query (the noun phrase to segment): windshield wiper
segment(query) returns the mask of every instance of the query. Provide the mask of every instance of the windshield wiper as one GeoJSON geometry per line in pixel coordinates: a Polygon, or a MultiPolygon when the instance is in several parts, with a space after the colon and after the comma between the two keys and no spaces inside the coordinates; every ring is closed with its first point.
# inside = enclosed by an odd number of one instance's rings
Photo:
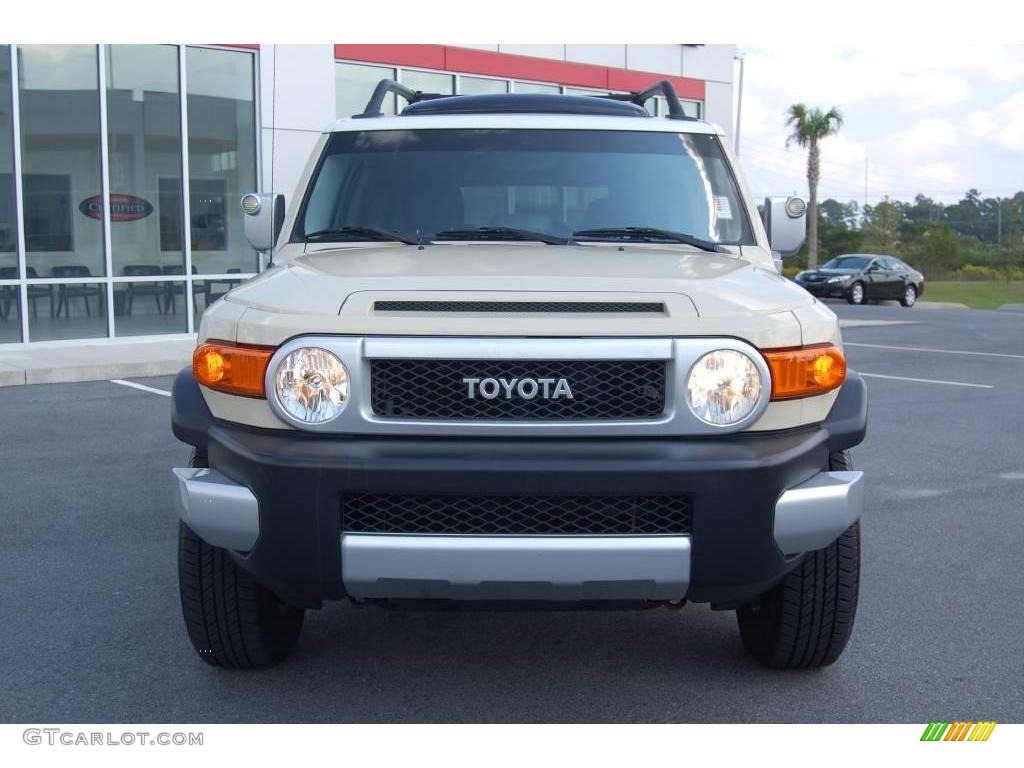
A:
{"type": "Polygon", "coordinates": [[[314,240],[323,241],[354,241],[358,240],[391,241],[396,241],[412,245],[417,245],[419,241],[415,237],[378,228],[357,226],[344,226],[346,227],[324,229],[315,231],[305,236],[305,241],[309,242],[314,240]]]}
{"type": "Polygon", "coordinates": [[[585,239],[610,240],[632,240],[644,242],[661,241],[666,241],[690,245],[709,252],[724,252],[723,248],[715,242],[684,233],[650,227],[620,227],[616,228],[602,228],[586,229],[573,232],[573,237],[585,239]]]}
{"type": "Polygon", "coordinates": [[[441,231],[435,234],[431,239],[436,240],[484,240],[507,241],[537,241],[552,245],[565,245],[570,241],[566,238],[530,230],[500,226],[484,226],[473,228],[455,228],[441,231]]]}

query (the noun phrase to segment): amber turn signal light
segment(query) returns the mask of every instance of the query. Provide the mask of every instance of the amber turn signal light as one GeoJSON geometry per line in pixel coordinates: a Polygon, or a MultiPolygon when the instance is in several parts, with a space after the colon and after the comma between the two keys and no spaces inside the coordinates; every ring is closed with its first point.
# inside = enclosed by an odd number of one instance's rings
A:
{"type": "Polygon", "coordinates": [[[193,353],[193,373],[196,380],[202,385],[214,390],[251,397],[265,398],[264,379],[268,363],[275,350],[271,347],[240,346],[217,342],[200,344],[193,353]]]}
{"type": "Polygon", "coordinates": [[[831,344],[805,347],[762,351],[768,363],[772,377],[771,400],[786,400],[823,394],[839,387],[844,383],[846,376],[846,361],[842,351],[831,344]]]}

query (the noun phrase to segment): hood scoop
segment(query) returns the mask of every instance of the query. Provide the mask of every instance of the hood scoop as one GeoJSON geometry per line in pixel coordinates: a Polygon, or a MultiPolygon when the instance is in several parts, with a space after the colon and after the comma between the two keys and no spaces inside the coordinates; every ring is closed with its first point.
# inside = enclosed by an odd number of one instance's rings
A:
{"type": "Polygon", "coordinates": [[[376,300],[372,306],[375,313],[424,313],[438,314],[461,313],[513,314],[532,313],[556,314],[571,313],[616,313],[665,315],[666,309],[664,302],[635,301],[631,302],[596,301],[531,301],[465,300],[444,301],[428,300],[376,300]]]}

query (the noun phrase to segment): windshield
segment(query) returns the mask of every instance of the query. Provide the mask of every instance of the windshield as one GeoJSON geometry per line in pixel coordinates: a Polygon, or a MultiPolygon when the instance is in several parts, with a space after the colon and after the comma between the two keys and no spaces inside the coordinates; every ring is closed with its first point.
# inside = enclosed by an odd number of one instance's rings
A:
{"type": "Polygon", "coordinates": [[[840,256],[825,263],[821,268],[826,269],[861,270],[868,266],[872,257],[866,256],[840,256]]]}
{"type": "Polygon", "coordinates": [[[292,241],[303,241],[315,233],[318,242],[356,238],[350,229],[371,229],[428,239],[446,231],[482,228],[509,228],[569,239],[577,231],[628,227],[655,228],[726,244],[753,244],[751,230],[734,179],[716,135],[625,131],[493,129],[431,129],[336,133],[330,138],[293,231],[292,241]]]}

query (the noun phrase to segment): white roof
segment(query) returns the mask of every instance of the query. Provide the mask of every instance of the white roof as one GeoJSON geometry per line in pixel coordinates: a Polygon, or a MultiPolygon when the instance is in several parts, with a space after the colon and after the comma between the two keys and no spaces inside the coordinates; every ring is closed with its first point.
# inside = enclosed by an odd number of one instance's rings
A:
{"type": "Polygon", "coordinates": [[[391,116],[339,119],[325,127],[324,133],[359,131],[426,129],[462,129],[475,128],[486,129],[511,128],[515,129],[598,130],[639,131],[725,135],[719,126],[699,120],[676,120],[665,117],[638,117],[607,115],[540,113],[471,113],[467,114],[448,114],[391,116]]]}

